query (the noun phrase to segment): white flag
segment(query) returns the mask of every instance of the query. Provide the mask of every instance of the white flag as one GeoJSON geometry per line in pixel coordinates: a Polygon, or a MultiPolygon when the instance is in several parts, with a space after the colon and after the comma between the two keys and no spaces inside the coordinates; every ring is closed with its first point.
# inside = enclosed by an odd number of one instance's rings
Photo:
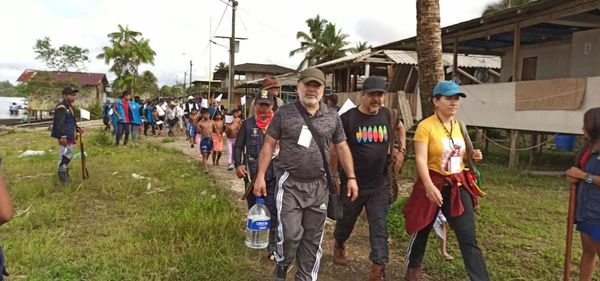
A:
{"type": "Polygon", "coordinates": [[[341,115],[351,109],[356,107],[350,99],[347,99],[339,110],[338,113],[340,115],[341,115]]]}
{"type": "Polygon", "coordinates": [[[91,116],[90,111],[88,111],[84,109],[80,109],[80,115],[81,119],[90,120],[91,118],[91,116]]]}
{"type": "Polygon", "coordinates": [[[225,122],[226,124],[230,124],[232,123],[234,119],[233,115],[225,115],[225,122]]]}
{"type": "Polygon", "coordinates": [[[214,99],[218,102],[220,102],[222,98],[222,94],[218,94],[220,95],[218,96],[214,99]]]}
{"type": "Polygon", "coordinates": [[[245,95],[241,97],[241,105],[245,105],[246,103],[246,95],[245,95]]]}

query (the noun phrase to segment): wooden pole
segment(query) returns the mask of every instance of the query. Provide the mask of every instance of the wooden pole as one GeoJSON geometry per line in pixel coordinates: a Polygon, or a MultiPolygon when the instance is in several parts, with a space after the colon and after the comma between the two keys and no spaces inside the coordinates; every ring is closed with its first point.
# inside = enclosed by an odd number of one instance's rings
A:
{"type": "Polygon", "coordinates": [[[569,189],[569,203],[568,207],[567,228],[566,246],[565,253],[564,264],[563,277],[563,281],[570,281],[571,266],[572,260],[572,250],[573,230],[573,226],[575,217],[576,195],[576,184],[570,184],[569,189]]]}
{"type": "Polygon", "coordinates": [[[520,45],[521,34],[520,27],[518,23],[516,23],[515,26],[514,35],[513,56],[513,63],[512,74],[513,82],[517,82],[520,81],[519,74],[520,63],[519,59],[520,45]]]}
{"type": "Polygon", "coordinates": [[[511,134],[511,140],[509,156],[509,167],[516,167],[518,164],[518,156],[517,145],[518,143],[519,131],[514,129],[510,130],[511,134]]]}
{"type": "Polygon", "coordinates": [[[453,68],[452,77],[454,81],[457,78],[458,74],[457,70],[458,68],[458,37],[456,37],[455,39],[454,37],[453,52],[453,68]]]}

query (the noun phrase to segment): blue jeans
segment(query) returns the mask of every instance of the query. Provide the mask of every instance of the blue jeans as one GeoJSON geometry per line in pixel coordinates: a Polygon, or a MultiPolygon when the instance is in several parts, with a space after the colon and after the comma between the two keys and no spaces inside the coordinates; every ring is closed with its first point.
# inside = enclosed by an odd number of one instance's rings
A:
{"type": "Polygon", "coordinates": [[[124,133],[124,138],[123,143],[125,146],[128,142],[130,131],[130,124],[120,123],[118,123],[116,135],[116,145],[119,145],[120,140],[124,133]]]}

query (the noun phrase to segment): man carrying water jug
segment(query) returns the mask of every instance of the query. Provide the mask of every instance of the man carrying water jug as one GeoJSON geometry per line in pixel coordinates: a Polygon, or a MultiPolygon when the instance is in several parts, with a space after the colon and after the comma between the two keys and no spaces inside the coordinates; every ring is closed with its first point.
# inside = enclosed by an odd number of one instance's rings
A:
{"type": "Polygon", "coordinates": [[[73,147],[75,144],[76,132],[82,133],[82,129],[76,125],[76,122],[72,106],[75,101],[78,91],[78,90],[72,87],[67,87],[62,90],[63,100],[55,107],[53,120],[53,124],[51,133],[51,137],[56,138],[59,146],[58,153],[58,178],[63,185],[67,185],[69,181],[68,165],[73,155],[73,147]]]}
{"type": "MultiPolygon", "coordinates": [[[[253,178],[257,175],[258,165],[258,158],[260,150],[265,138],[265,134],[274,114],[273,111],[273,96],[267,91],[260,91],[254,100],[256,113],[251,118],[244,120],[238,133],[233,148],[233,156],[236,169],[236,173],[239,178],[244,178],[249,176],[253,178]]],[[[265,199],[270,215],[270,227],[267,259],[274,259],[274,255],[276,244],[277,214],[275,203],[275,188],[276,182],[275,171],[272,162],[267,169],[265,176],[265,180],[267,187],[267,195],[265,199]]],[[[256,202],[256,197],[251,193],[247,199],[249,210],[256,202]]]]}
{"type": "Polygon", "coordinates": [[[279,224],[277,230],[277,244],[275,256],[277,262],[272,280],[285,281],[290,264],[295,260],[296,270],[295,280],[300,281],[317,279],[322,252],[321,245],[328,204],[328,191],[326,173],[322,155],[316,140],[320,139],[326,159],[328,159],[330,145],[337,151],[341,165],[348,176],[348,191],[345,195],[355,200],[358,195],[358,188],[353,167],[352,156],[348,146],[340,118],[336,111],[330,111],[321,101],[325,86],[325,75],[317,68],[310,68],[301,72],[297,86],[299,99],[296,103],[284,105],[278,109],[268,127],[263,146],[260,152],[258,170],[254,190],[255,196],[269,196],[265,177],[275,146],[279,143],[280,152],[275,167],[277,172],[276,205],[279,224]]]}

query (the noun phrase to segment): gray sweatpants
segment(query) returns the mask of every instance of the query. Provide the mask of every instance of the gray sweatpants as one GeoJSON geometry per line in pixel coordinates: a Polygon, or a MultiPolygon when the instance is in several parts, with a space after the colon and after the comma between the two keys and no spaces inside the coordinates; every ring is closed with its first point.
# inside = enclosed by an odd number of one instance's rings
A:
{"type": "Polygon", "coordinates": [[[328,196],[327,183],[324,177],[311,182],[300,181],[291,176],[286,170],[278,179],[276,198],[277,213],[279,224],[277,230],[277,248],[274,256],[280,266],[288,267],[295,258],[297,271],[295,277],[295,281],[317,280],[322,251],[321,244],[323,237],[323,230],[327,212],[328,196]]]}
{"type": "Polygon", "coordinates": [[[73,146],[75,145],[69,144],[65,146],[59,144],[58,153],[58,172],[66,172],[68,169],[68,165],[73,155],[73,146]]]}

